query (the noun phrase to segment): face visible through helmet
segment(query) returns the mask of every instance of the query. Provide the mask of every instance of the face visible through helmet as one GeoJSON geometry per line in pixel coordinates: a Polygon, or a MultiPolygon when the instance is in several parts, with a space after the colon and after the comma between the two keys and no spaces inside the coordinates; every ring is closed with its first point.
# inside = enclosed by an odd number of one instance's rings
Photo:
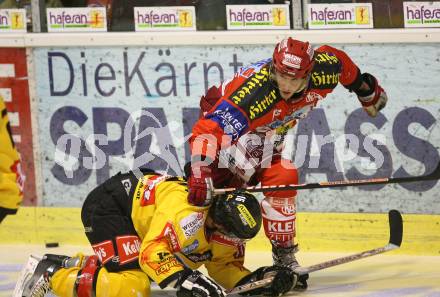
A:
{"type": "Polygon", "coordinates": [[[303,78],[297,78],[281,73],[274,69],[272,74],[272,78],[276,83],[282,97],[282,98],[287,99],[291,98],[295,93],[298,93],[305,89],[309,81],[309,77],[303,78]]]}
{"type": "Polygon", "coordinates": [[[308,83],[311,71],[314,65],[314,50],[308,42],[303,42],[295,39],[289,38],[283,40],[277,44],[274,50],[272,62],[271,77],[276,83],[283,98],[288,99],[294,94],[300,92],[305,89],[308,83]]]}

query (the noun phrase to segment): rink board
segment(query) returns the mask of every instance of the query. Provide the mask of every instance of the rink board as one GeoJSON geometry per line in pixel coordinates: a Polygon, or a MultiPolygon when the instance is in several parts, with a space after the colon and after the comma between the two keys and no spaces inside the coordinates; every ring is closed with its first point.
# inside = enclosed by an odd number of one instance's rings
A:
{"type": "MultiPolygon", "coordinates": [[[[389,237],[388,216],[384,214],[358,213],[320,213],[300,212],[297,216],[297,236],[302,252],[353,252],[381,246],[387,242],[389,237]]],[[[0,227],[0,244],[40,244],[56,242],[62,245],[88,245],[87,239],[84,234],[80,218],[80,208],[22,207],[16,216],[8,216],[0,227]]],[[[440,255],[440,215],[425,215],[403,214],[404,231],[402,248],[392,253],[402,254],[425,255],[440,255]]],[[[265,251],[270,249],[269,244],[262,230],[257,237],[249,242],[247,246],[249,251],[265,251]]]]}

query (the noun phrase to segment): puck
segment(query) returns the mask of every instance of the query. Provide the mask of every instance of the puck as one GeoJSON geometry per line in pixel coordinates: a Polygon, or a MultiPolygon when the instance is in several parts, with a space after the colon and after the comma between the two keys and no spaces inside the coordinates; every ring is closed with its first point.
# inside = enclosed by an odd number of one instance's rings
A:
{"type": "Polygon", "coordinates": [[[57,242],[50,242],[45,244],[46,248],[54,248],[59,247],[59,243],[57,242]]]}

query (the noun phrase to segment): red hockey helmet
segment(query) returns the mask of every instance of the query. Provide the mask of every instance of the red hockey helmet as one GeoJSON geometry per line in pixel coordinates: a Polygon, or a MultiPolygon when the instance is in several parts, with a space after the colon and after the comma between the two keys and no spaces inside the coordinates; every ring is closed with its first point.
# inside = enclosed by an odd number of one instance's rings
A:
{"type": "Polygon", "coordinates": [[[304,78],[308,75],[312,68],[314,64],[313,56],[314,54],[314,50],[308,42],[304,42],[297,40],[293,39],[289,37],[289,38],[283,40],[276,45],[273,55],[273,65],[278,72],[297,78],[304,78]]]}

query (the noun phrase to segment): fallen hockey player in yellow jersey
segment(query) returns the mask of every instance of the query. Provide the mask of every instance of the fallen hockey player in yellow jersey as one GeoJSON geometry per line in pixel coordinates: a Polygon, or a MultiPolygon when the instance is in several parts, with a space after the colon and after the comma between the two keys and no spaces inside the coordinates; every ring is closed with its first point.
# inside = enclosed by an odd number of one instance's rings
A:
{"type": "Polygon", "coordinates": [[[150,296],[150,281],[156,282],[160,288],[175,288],[177,296],[217,297],[226,295],[224,290],[266,278],[269,274],[275,276],[273,282],[262,288],[257,288],[245,293],[247,295],[261,295],[278,296],[285,293],[295,286],[298,276],[289,268],[272,266],[262,267],[253,272],[244,267],[245,242],[255,236],[260,229],[262,218],[258,200],[249,193],[238,191],[231,194],[216,197],[212,205],[203,207],[191,205],[187,202],[187,182],[182,178],[160,175],[145,170],[139,180],[133,172],[116,175],[97,187],[88,195],[83,206],[81,215],[86,234],[95,253],[92,257],[79,254],[74,257],[47,254],[36,264],[36,268],[22,284],[18,282],[14,296],[42,296],[49,291],[58,296],[66,297],[113,296],[150,296]],[[207,268],[209,277],[196,270],[203,265],[207,268]]]}

